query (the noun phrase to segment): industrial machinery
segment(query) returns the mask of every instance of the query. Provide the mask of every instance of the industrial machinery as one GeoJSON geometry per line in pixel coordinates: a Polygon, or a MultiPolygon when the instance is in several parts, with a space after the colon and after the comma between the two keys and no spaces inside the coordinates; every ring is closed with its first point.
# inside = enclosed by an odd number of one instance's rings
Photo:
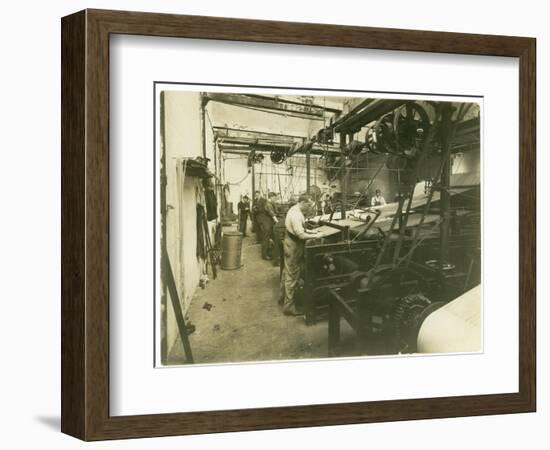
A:
{"type": "MultiPolygon", "coordinates": [[[[399,242],[399,236],[395,232],[386,246],[385,257],[377,264],[387,236],[373,234],[361,240],[340,240],[336,237],[334,242],[313,242],[305,248],[304,282],[301,299],[308,323],[327,317],[332,325],[340,317],[344,317],[356,331],[361,345],[365,345],[369,354],[384,353],[414,352],[416,335],[423,319],[436,308],[452,300],[468,289],[480,283],[478,259],[480,243],[479,223],[475,213],[461,215],[461,225],[456,226],[446,245],[451,263],[447,261],[441,268],[439,261],[441,246],[438,223],[431,223],[423,228],[416,243],[414,241],[415,227],[408,228],[401,242],[402,257],[394,264],[392,259],[399,242]],[[408,264],[406,258],[412,256],[408,264]]],[[[334,331],[330,330],[331,347],[335,347],[337,340],[334,336],[334,331]]]]}
{"type": "Polygon", "coordinates": [[[323,163],[328,186],[337,185],[331,201],[337,212],[315,224],[327,231],[320,239],[307,241],[302,286],[296,301],[304,309],[307,324],[327,317],[329,322],[329,352],[338,353],[340,319],[344,318],[355,332],[361,354],[416,352],[416,336],[426,316],[480,283],[480,180],[475,168],[463,174],[452,174],[451,162],[454,155],[480,151],[480,120],[473,103],[373,98],[361,99],[346,113],[320,106],[261,96],[225,94],[209,94],[207,100],[281,111],[296,117],[319,119],[330,113],[329,123],[310,138],[240,129],[214,128],[217,147],[224,152],[248,153],[253,190],[255,185],[254,164],[261,161],[265,153],[273,164],[282,164],[295,154],[305,156],[306,184],[308,192],[314,194],[310,177],[311,167],[310,157],[315,154],[323,163]],[[391,173],[396,202],[371,210],[362,193],[350,189],[353,171],[366,169],[373,175],[364,191],[368,191],[380,173],[391,173]],[[375,159],[377,167],[369,165],[375,159]]]}
{"type": "MultiPolygon", "coordinates": [[[[479,145],[479,128],[463,125],[465,115],[471,104],[454,104],[447,102],[432,102],[429,106],[413,102],[382,101],[365,103],[367,108],[356,113],[359,117],[344,117],[331,126],[340,132],[342,153],[331,158],[341,164],[343,174],[349,160],[365,152],[386,154],[386,166],[403,171],[398,201],[382,209],[353,212],[364,222],[358,226],[351,226],[345,195],[341,202],[341,215],[318,223],[337,231],[324,239],[307,241],[302,289],[298,302],[305,311],[307,324],[327,316],[329,323],[329,354],[337,354],[340,331],[340,318],[344,318],[355,332],[361,354],[390,354],[416,351],[416,337],[424,319],[438,308],[480,283],[480,222],[479,183],[466,183],[467,176],[456,176],[451,184],[451,157],[466,141],[472,149],[479,145]],[[354,133],[365,123],[371,124],[367,127],[365,143],[353,139],[354,133]],[[420,182],[424,192],[417,192],[420,182]],[[373,113],[367,115],[369,104],[373,113]]],[[[317,135],[329,136],[331,129],[317,135]]]]}

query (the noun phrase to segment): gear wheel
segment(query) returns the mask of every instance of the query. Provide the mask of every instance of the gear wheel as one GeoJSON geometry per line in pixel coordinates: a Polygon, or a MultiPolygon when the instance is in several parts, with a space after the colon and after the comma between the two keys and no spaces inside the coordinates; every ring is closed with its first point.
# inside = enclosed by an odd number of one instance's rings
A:
{"type": "Polygon", "coordinates": [[[420,319],[425,317],[423,312],[433,304],[427,297],[420,293],[416,293],[403,297],[397,301],[393,315],[395,346],[397,352],[401,352],[412,353],[416,352],[416,337],[419,325],[421,324],[420,319]]]}

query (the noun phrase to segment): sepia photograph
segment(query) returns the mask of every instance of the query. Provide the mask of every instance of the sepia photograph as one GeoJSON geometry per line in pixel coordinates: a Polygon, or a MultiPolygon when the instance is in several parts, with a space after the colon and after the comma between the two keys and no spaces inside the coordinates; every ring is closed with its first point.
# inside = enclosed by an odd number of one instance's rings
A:
{"type": "MultiPolygon", "coordinates": [[[[354,440],[338,435],[345,425],[386,423],[377,441],[387,442],[386,427],[407,426],[401,441],[426,443],[423,421],[455,418],[445,436],[456,435],[457,418],[492,416],[494,430],[506,420],[540,422],[537,412],[537,215],[537,38],[511,23],[498,30],[483,12],[468,15],[464,23],[418,25],[411,8],[396,8],[373,28],[355,19],[333,24],[335,9],[318,22],[310,8],[294,18],[250,11],[232,14],[217,7],[214,16],[88,8],[57,19],[57,62],[61,43],[61,118],[47,128],[61,144],[61,159],[46,157],[55,167],[33,164],[24,166],[58,178],[60,256],[61,332],[41,334],[57,337],[57,385],[58,410],[13,403],[39,415],[50,410],[63,433],[87,441],[166,436],[171,443],[190,435],[227,433],[228,440],[244,431],[318,428],[332,438],[327,447],[354,440]]],[[[16,222],[36,228],[37,209],[24,204],[30,219],[16,222]]],[[[55,254],[49,251],[47,269],[56,268],[55,254]]],[[[265,446],[264,432],[251,447],[265,446]]],[[[59,317],[41,322],[59,325],[59,317]]]]}
{"type": "Polygon", "coordinates": [[[482,237],[483,98],[439,95],[188,84],[155,82],[155,292],[156,366],[163,366],[423,355],[443,355],[483,352],[482,237]]]}

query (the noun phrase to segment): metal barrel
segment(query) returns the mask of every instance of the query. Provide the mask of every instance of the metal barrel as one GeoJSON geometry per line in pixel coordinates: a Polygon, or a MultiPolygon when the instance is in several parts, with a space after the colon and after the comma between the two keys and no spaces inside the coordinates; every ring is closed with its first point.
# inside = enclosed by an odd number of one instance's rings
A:
{"type": "Polygon", "coordinates": [[[229,231],[224,233],[222,240],[221,268],[225,270],[232,270],[240,268],[242,265],[242,241],[243,237],[242,233],[234,231],[229,231]]]}

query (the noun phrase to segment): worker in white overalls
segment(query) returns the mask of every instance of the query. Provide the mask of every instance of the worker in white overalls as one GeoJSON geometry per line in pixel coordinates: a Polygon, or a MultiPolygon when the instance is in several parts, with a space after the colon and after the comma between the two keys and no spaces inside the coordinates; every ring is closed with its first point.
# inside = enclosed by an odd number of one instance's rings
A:
{"type": "Polygon", "coordinates": [[[301,313],[296,309],[295,300],[295,295],[303,264],[305,241],[316,237],[317,230],[305,230],[305,214],[314,207],[314,203],[309,195],[303,193],[299,198],[297,204],[290,208],[286,215],[285,224],[286,231],[284,241],[284,263],[283,274],[281,282],[281,297],[284,304],[283,311],[285,315],[298,315],[301,313]]]}
{"type": "Polygon", "coordinates": [[[376,195],[372,197],[371,202],[371,206],[374,207],[378,206],[382,206],[386,205],[386,202],[379,189],[376,189],[375,194],[376,195]]]}

